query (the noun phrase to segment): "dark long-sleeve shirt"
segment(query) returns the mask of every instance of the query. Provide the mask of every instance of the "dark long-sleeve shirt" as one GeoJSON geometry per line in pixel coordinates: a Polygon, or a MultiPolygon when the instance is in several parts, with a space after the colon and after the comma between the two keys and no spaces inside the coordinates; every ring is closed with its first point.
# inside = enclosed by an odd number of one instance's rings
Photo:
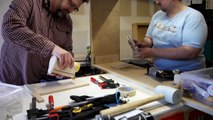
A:
{"type": "Polygon", "coordinates": [[[43,5],[43,0],[13,0],[8,10],[4,16],[2,27],[2,34],[4,41],[1,51],[0,66],[0,80],[6,83],[19,85],[35,83],[40,81],[39,80],[43,78],[41,77],[46,75],[48,67],[48,63],[55,45],[56,44],[68,51],[72,52],[72,22],[70,16],[63,17],[59,17],[55,15],[50,13],[43,5]]]}

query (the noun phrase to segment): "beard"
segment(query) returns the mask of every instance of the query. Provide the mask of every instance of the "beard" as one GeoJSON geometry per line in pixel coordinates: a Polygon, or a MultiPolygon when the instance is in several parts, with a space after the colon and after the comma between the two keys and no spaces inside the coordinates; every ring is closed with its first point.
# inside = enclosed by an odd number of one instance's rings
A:
{"type": "Polygon", "coordinates": [[[163,8],[160,9],[164,12],[167,12],[167,9],[163,8]]]}
{"type": "Polygon", "coordinates": [[[159,9],[163,11],[163,12],[167,12],[167,9],[162,6],[163,5],[158,5],[159,9]]]}

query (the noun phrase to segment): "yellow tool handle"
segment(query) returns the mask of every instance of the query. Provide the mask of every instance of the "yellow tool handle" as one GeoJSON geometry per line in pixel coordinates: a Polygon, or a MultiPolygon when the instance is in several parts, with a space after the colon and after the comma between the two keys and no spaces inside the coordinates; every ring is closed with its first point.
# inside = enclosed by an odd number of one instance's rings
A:
{"type": "Polygon", "coordinates": [[[77,108],[72,111],[74,113],[79,113],[83,111],[84,110],[91,108],[93,105],[92,103],[85,105],[81,107],[77,108]]]}

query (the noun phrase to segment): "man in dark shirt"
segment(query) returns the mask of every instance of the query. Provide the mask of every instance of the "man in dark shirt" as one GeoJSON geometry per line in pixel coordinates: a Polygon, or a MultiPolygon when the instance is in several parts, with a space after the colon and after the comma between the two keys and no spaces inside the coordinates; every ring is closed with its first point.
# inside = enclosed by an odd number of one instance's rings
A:
{"type": "Polygon", "coordinates": [[[74,62],[72,51],[72,21],[69,14],[73,12],[78,11],[78,9],[84,2],[88,2],[90,0],[13,0],[8,10],[4,16],[2,27],[2,34],[4,41],[1,51],[0,66],[0,81],[5,83],[12,84],[21,85],[26,84],[37,83],[46,76],[50,57],[54,54],[59,60],[59,64],[62,70],[63,69],[68,66],[72,67],[74,62]]]}

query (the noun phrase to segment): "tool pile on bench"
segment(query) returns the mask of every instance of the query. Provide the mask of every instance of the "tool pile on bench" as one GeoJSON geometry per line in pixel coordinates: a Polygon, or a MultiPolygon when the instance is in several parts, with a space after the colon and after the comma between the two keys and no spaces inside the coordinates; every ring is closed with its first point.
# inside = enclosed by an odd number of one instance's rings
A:
{"type": "Polygon", "coordinates": [[[108,108],[112,106],[116,106],[117,105],[126,103],[126,101],[120,99],[120,93],[118,92],[114,93],[116,94],[112,94],[101,97],[93,98],[89,96],[70,96],[71,99],[75,101],[75,102],[71,104],[58,107],[54,107],[54,101],[52,96],[49,96],[49,102],[47,110],[46,108],[45,110],[36,108],[36,98],[34,97],[32,98],[31,109],[27,110],[27,115],[28,119],[35,120],[82,120],[94,118],[101,110],[108,108]]]}

